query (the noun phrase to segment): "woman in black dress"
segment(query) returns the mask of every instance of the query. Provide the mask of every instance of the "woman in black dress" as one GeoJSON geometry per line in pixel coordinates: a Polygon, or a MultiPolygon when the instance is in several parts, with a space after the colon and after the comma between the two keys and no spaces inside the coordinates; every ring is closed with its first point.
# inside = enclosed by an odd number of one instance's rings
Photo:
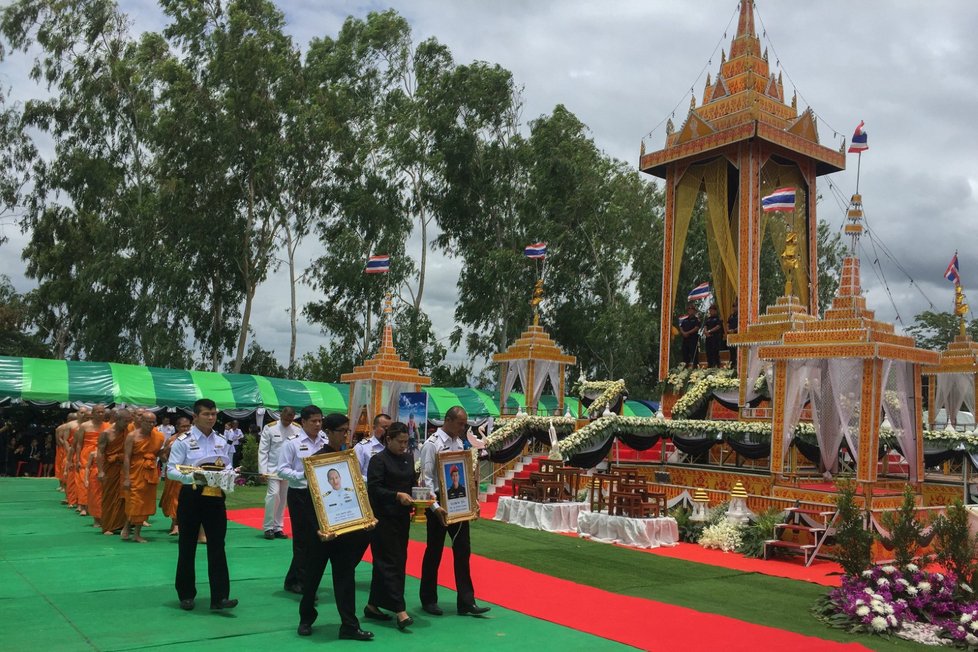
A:
{"type": "Polygon", "coordinates": [[[378,523],[375,530],[373,570],[369,600],[364,610],[364,616],[377,620],[390,620],[390,615],[379,610],[386,609],[396,613],[398,628],[403,630],[414,622],[405,610],[404,590],[412,497],[411,492],[415,482],[415,468],[413,455],[409,451],[409,434],[406,424],[396,422],[389,427],[385,449],[372,458],[368,467],[368,492],[371,506],[378,523]]]}

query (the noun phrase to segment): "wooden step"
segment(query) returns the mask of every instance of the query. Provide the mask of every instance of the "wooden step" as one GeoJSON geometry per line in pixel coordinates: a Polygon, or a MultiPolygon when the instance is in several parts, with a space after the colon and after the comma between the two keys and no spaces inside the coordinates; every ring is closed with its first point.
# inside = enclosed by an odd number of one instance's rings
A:
{"type": "Polygon", "coordinates": [[[835,514],[834,510],[827,511],[812,508],[790,507],[784,510],[792,514],[801,514],[818,517],[829,517],[835,514]]]}
{"type": "Polygon", "coordinates": [[[794,542],[775,539],[765,541],[765,545],[768,546],[787,549],[810,550],[814,550],[815,545],[809,544],[801,544],[794,542]]]}
{"type": "Polygon", "coordinates": [[[812,527],[799,524],[783,523],[778,523],[775,527],[776,529],[787,530],[798,532],[808,532],[814,534],[825,533],[825,527],[812,527]]]}

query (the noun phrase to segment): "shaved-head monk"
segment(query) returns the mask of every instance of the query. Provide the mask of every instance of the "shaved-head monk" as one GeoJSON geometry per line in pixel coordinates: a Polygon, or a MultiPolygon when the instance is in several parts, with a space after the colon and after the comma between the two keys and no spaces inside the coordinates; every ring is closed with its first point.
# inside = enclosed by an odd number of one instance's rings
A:
{"type": "Polygon", "coordinates": [[[99,479],[102,485],[102,529],[104,534],[111,535],[125,527],[127,522],[125,507],[125,496],[122,485],[122,469],[125,441],[132,418],[132,413],[126,409],[118,409],[115,413],[115,421],[113,427],[102,432],[98,444],[98,461],[99,479]]]}
{"type": "Polygon", "coordinates": [[[97,404],[92,410],[92,416],[90,420],[79,427],[75,434],[74,441],[76,473],[76,486],[78,490],[78,499],[79,513],[83,516],[88,515],[89,493],[94,490],[84,476],[84,464],[92,452],[96,450],[99,436],[104,429],[108,427],[105,421],[106,409],[103,404],[97,404]]]}
{"type": "Polygon", "coordinates": [[[66,444],[65,472],[66,476],[66,497],[69,508],[79,508],[78,466],[76,462],[77,454],[75,446],[75,442],[81,438],[77,435],[81,428],[88,423],[91,417],[91,409],[82,406],[77,413],[77,419],[69,429],[65,440],[66,444]]]}
{"type": "Polygon", "coordinates": [[[149,411],[143,411],[139,416],[137,428],[127,436],[125,442],[122,474],[124,490],[129,490],[126,511],[129,526],[133,528],[133,540],[139,543],[148,542],[141,535],[141,530],[145,521],[156,512],[156,492],[159,481],[158,458],[164,442],[164,436],[156,428],[156,415],[149,411]]]}
{"type": "MultiPolygon", "coordinates": [[[[55,459],[55,475],[59,481],[58,491],[66,493],[66,481],[65,464],[67,456],[66,450],[68,434],[71,429],[77,428],[77,413],[73,412],[67,415],[67,421],[56,428],[55,433],[56,456],[55,459]]],[[[67,495],[62,501],[62,504],[68,504],[67,495]]]]}

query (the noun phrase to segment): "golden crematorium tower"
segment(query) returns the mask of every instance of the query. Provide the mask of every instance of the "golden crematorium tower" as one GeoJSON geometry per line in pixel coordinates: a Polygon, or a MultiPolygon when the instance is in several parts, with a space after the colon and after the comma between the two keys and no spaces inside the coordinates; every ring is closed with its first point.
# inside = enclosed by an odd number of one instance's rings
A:
{"type": "MultiPolygon", "coordinates": [[[[666,194],[660,336],[659,378],[664,380],[669,370],[671,327],[678,307],[685,307],[685,295],[691,288],[677,288],[689,224],[698,195],[704,192],[712,288],[723,320],[727,319],[734,299],[739,298],[739,333],[757,321],[763,307],[759,305],[759,266],[761,243],[768,236],[780,256],[784,251],[788,224],[797,236],[798,262],[792,278],[801,303],[811,315],[817,312],[816,227],[816,177],[845,169],[845,149],[833,150],[819,144],[815,115],[810,108],[798,114],[796,98],[786,104],[781,76],[771,73],[766,50],[762,55],[755,28],[753,0],[741,0],[737,32],[730,46],[729,59],[724,51],[716,80],[707,77],[701,106],[696,107],[694,97],[684,124],[676,131],[671,120],[667,123],[665,149],[645,154],[643,141],[640,170],[666,180],[666,194]],[[761,198],[780,187],[796,187],[796,211],[769,220],[761,209],[761,198]]],[[[745,360],[738,360],[738,369],[746,369],[745,360]]]]}

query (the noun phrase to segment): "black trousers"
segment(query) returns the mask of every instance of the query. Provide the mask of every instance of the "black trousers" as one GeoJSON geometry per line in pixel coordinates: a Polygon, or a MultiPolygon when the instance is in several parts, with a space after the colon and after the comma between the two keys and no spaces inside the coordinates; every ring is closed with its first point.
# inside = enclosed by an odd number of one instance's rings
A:
{"type": "Polygon", "coordinates": [[[716,368],[720,366],[720,354],[722,343],[722,337],[717,336],[706,337],[705,345],[708,367],[716,368]]]}
{"type": "Polygon", "coordinates": [[[465,607],[473,605],[475,601],[470,571],[470,560],[471,548],[469,522],[465,521],[444,527],[435,512],[429,509],[426,514],[427,537],[425,553],[423,557],[420,590],[420,597],[422,605],[437,603],[437,577],[443,551],[446,533],[451,536],[458,607],[465,607]]]}
{"type": "Polygon", "coordinates": [[[299,608],[300,624],[313,624],[319,615],[315,607],[315,600],[327,563],[331,563],[332,584],[336,606],[341,622],[341,630],[359,629],[359,621],[356,615],[355,584],[355,569],[362,558],[369,542],[369,533],[361,531],[342,535],[329,542],[323,542],[318,539],[307,549],[306,560],[307,564],[302,597],[299,608]]]}
{"type": "Polygon", "coordinates": [[[207,539],[208,574],[211,605],[229,597],[230,589],[229,574],[225,552],[225,543],[227,528],[227,518],[224,496],[202,496],[203,488],[184,485],[180,491],[177,515],[180,524],[178,557],[175,586],[180,600],[196,598],[195,560],[197,545],[198,530],[202,526],[207,539]]]}
{"type": "Polygon", "coordinates": [[[682,357],[685,364],[689,366],[695,366],[697,361],[698,336],[696,335],[682,338],[682,357]]]}
{"type": "Polygon", "coordinates": [[[318,543],[315,509],[308,489],[298,489],[290,488],[287,493],[287,503],[292,530],[292,541],[293,557],[284,581],[285,587],[296,586],[301,589],[305,586],[308,550],[318,543]]]}
{"type": "Polygon", "coordinates": [[[378,523],[373,533],[372,545],[373,561],[369,603],[378,607],[396,612],[405,611],[406,607],[404,598],[405,578],[410,522],[410,512],[406,510],[403,514],[389,515],[378,515],[378,523]]]}

